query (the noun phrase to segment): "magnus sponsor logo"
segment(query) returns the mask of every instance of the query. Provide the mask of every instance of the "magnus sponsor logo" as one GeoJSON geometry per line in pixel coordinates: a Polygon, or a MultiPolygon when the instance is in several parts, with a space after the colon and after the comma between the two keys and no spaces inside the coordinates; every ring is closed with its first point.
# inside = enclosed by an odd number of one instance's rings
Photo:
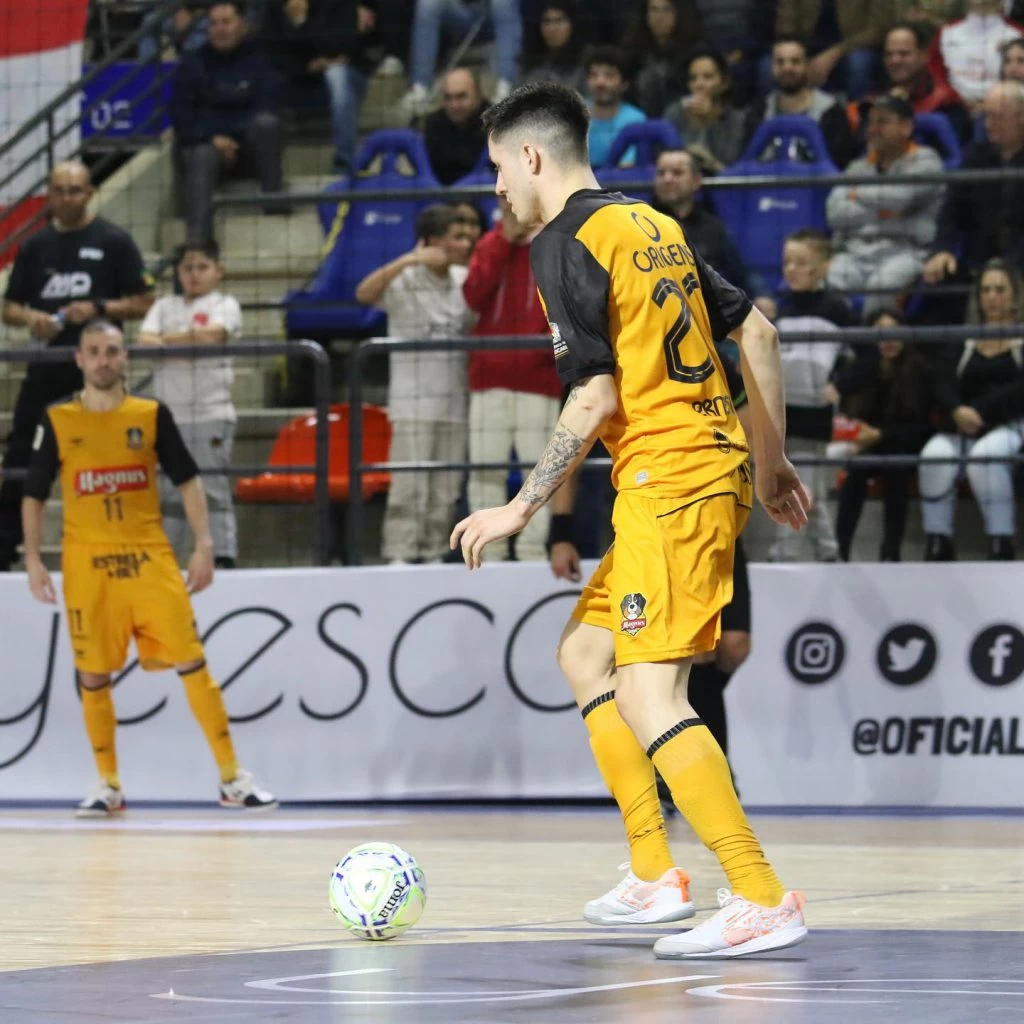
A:
{"type": "Polygon", "coordinates": [[[88,469],[79,471],[75,477],[75,492],[77,496],[106,495],[129,491],[145,490],[149,484],[148,472],[145,466],[135,465],[113,468],[88,469]]]}

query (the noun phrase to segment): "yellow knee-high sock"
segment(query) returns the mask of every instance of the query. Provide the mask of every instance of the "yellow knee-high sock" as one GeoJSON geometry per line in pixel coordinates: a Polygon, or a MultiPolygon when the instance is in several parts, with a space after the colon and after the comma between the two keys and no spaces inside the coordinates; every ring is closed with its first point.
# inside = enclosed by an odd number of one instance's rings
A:
{"type": "Polygon", "coordinates": [[[760,905],[773,907],[779,904],[785,891],[767,860],[743,812],[733,786],[727,761],[718,744],[700,719],[690,719],[679,723],[656,740],[647,752],[672,792],[674,802],[701,841],[716,855],[734,892],[760,905]]]}
{"type": "Polygon", "coordinates": [[[189,672],[180,674],[191,710],[202,728],[218,766],[222,782],[232,781],[237,775],[238,768],[231,735],[228,716],[220,688],[204,663],[189,672]]]}
{"type": "Polygon", "coordinates": [[[121,788],[118,770],[115,741],[116,717],[110,686],[108,685],[100,689],[81,689],[81,699],[86,731],[92,747],[96,764],[101,778],[109,785],[116,789],[121,788]]]}
{"type": "Polygon", "coordinates": [[[632,872],[643,881],[655,881],[674,866],[668,843],[664,820],[656,788],[654,768],[634,735],[619,713],[612,692],[594,700],[583,709],[583,716],[589,732],[591,749],[604,782],[619,806],[623,817],[630,848],[632,872]]]}

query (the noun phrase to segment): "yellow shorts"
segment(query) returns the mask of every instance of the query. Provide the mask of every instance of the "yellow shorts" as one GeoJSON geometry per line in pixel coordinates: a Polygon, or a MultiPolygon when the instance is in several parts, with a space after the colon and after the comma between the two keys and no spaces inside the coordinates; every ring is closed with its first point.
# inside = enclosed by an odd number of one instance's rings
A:
{"type": "Polygon", "coordinates": [[[752,497],[749,470],[744,466],[711,494],[696,499],[654,498],[628,491],[617,494],[613,514],[614,542],[582,593],[573,614],[573,619],[613,631],[616,665],[668,661],[715,649],[721,634],[721,611],[732,600],[734,545],[749,514],[752,497]]]}
{"type": "Polygon", "coordinates": [[[152,672],[205,657],[196,628],[190,598],[171,547],[67,544],[63,553],[63,588],[76,670],[103,675],[119,671],[127,661],[130,640],[134,637],[141,667],[152,672]]]}

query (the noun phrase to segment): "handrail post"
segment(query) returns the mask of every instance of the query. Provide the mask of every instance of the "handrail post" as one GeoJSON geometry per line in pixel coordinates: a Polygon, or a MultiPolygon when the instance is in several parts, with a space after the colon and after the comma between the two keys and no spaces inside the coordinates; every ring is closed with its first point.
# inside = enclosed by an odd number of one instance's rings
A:
{"type": "Polygon", "coordinates": [[[54,111],[52,110],[47,114],[46,121],[46,163],[48,176],[55,166],[54,137],[54,111]]]}
{"type": "Polygon", "coordinates": [[[314,399],[316,420],[315,433],[315,459],[314,504],[316,527],[315,558],[318,565],[325,566],[330,564],[333,551],[333,527],[331,514],[329,480],[330,452],[330,360],[322,347],[314,342],[305,340],[299,343],[312,359],[314,375],[314,399]]]}
{"type": "Polygon", "coordinates": [[[364,516],[363,497],[363,386],[362,373],[369,342],[363,341],[358,344],[351,358],[349,374],[349,497],[347,513],[346,560],[348,565],[357,566],[362,564],[363,523],[364,516]]]}

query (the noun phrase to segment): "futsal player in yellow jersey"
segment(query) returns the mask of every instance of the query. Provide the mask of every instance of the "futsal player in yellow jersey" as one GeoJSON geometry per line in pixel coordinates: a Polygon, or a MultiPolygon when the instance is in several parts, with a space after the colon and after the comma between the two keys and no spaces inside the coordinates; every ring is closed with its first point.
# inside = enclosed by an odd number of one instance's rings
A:
{"type": "Polygon", "coordinates": [[[550,323],[556,364],[569,393],[555,432],[517,497],[504,507],[478,511],[457,525],[451,539],[471,569],[479,567],[484,546],[519,531],[569,476],[599,436],[611,454],[617,496],[613,513],[614,543],[585,589],[561,639],[558,658],[584,716],[597,766],[623,815],[631,851],[631,872],[605,896],[588,904],[586,917],[611,923],[673,921],[693,915],[688,878],[671,858],[655,784],[656,765],[682,814],[722,866],[732,890],[719,890],[720,911],[691,931],[657,940],[653,951],[658,958],[731,957],[794,945],[806,937],[801,894],[785,890],[766,859],[735,794],[725,756],[685,699],[692,656],[716,647],[722,611],[731,599],[733,550],[753,499],[748,444],[736,417],[714,342],[728,335],[739,343],[752,418],[756,492],[772,519],[798,529],[806,524],[810,497],[784,453],[784,403],[777,333],[743,293],[728,284],[690,247],[679,224],[641,202],[599,189],[587,156],[588,112],[576,93],[551,83],[535,83],[518,88],[484,114],[490,155],[498,170],[496,192],[506,196],[520,223],[546,225],[532,244],[532,266],[550,323]]]}
{"type": "Polygon", "coordinates": [[[220,802],[223,806],[256,810],[275,808],[277,801],[257,785],[252,774],[238,767],[221,690],[210,674],[196,629],[189,593],[204,590],[213,580],[213,549],[203,488],[194,462],[167,407],[154,400],[126,395],[123,384],[128,356],[120,330],[111,323],[97,319],[84,327],[75,358],[84,378],[83,391],[48,408],[36,432],[22,505],[26,569],[31,592],[40,602],[56,603],[55,588],[39,553],[43,510],[54,479],[60,474],[64,510],[63,591],[86,728],[101,779],[78,807],[79,817],[105,817],[125,809],[115,750],[116,716],[110,687],[111,675],[123,668],[132,636],[144,670],[177,669],[191,708],[204,732],[221,774],[220,802]],[[158,462],[179,490],[197,545],[189,563],[187,588],[162,525],[156,474],[158,462]]]}

